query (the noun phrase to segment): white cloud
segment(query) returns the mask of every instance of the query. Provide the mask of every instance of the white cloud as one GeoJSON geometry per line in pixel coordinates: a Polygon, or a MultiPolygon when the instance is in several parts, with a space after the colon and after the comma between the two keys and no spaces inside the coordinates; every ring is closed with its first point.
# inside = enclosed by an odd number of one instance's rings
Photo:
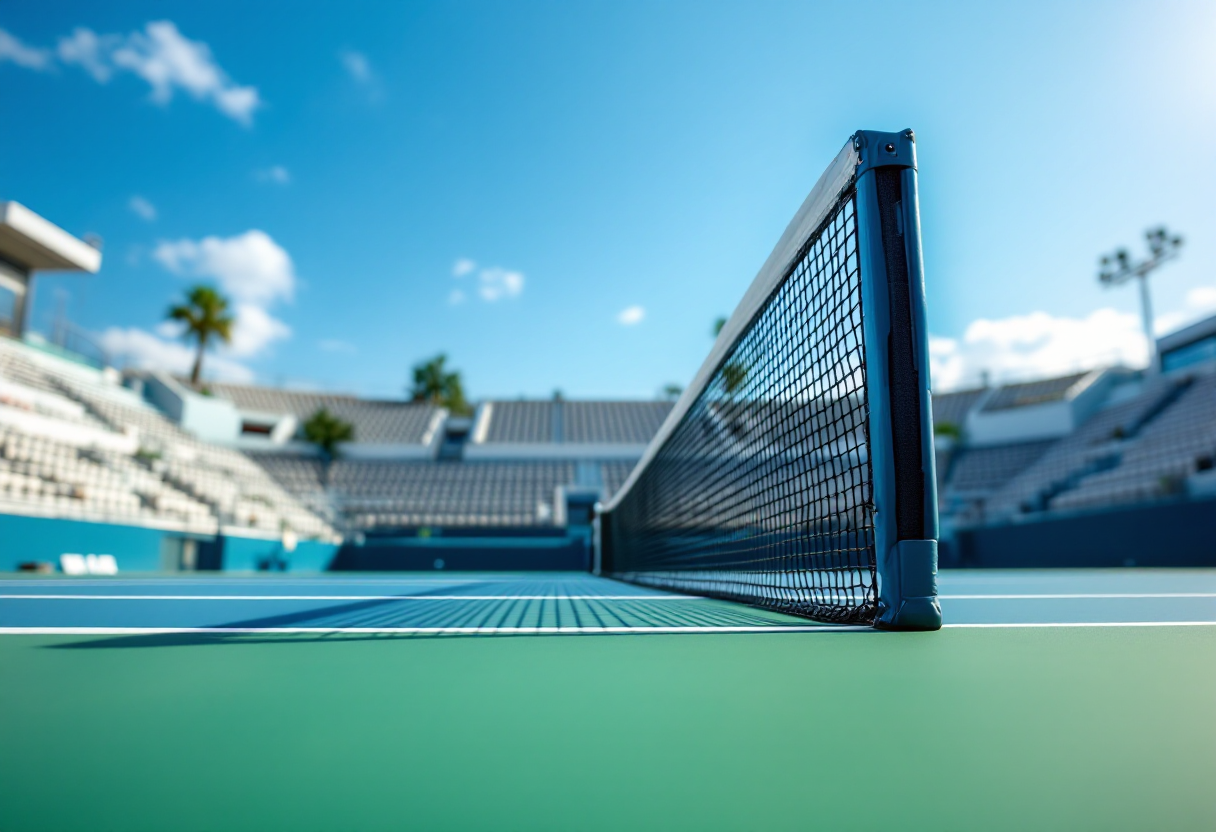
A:
{"type": "Polygon", "coordinates": [[[369,60],[363,53],[351,50],[345,50],[339,53],[339,59],[351,78],[361,84],[371,84],[375,79],[369,60]]]}
{"type": "Polygon", "coordinates": [[[58,57],[64,64],[77,64],[91,75],[99,83],[107,83],[113,75],[114,69],[109,56],[123,39],[117,35],[98,35],[91,30],[83,27],[77,27],[70,37],[60,37],[57,48],[58,57]]]}
{"type": "MultiPolygon", "coordinates": [[[[244,358],[258,355],[274,342],[290,338],[292,331],[288,325],[270,314],[269,307],[279,300],[289,300],[293,297],[296,280],[293,263],[288,253],[263,231],[254,229],[233,237],[223,238],[212,236],[197,240],[160,241],[151,256],[171,272],[183,276],[214,279],[225,293],[234,300],[233,313],[235,317],[231,343],[220,349],[223,354],[244,358]]],[[[168,338],[176,330],[160,328],[160,334],[168,338]]]]}
{"type": "Polygon", "coordinates": [[[338,59],[345,71],[366,97],[368,101],[374,104],[381,102],[384,97],[384,90],[380,78],[372,66],[370,61],[365,54],[354,50],[345,50],[338,53],[338,59]]]}
{"type": "MultiPolygon", "coordinates": [[[[101,334],[101,343],[108,353],[121,363],[134,368],[163,370],[178,375],[187,375],[191,371],[196,354],[196,349],[183,343],[165,340],[138,328],[123,328],[113,327],[101,334]]],[[[252,370],[238,362],[220,355],[208,354],[204,360],[204,375],[217,380],[239,383],[250,383],[255,379],[252,370]]]]}
{"type": "Polygon", "coordinates": [[[151,255],[174,274],[216,279],[227,293],[242,302],[265,305],[279,299],[290,300],[294,294],[295,282],[294,266],[288,253],[263,231],[255,229],[230,238],[207,237],[197,241],[186,239],[159,242],[151,255]]]}
{"type": "Polygon", "coordinates": [[[524,276],[521,272],[507,270],[500,267],[493,267],[482,270],[479,274],[479,282],[478,293],[482,299],[488,302],[495,302],[500,299],[516,297],[522,293],[524,284],[524,276]]]}
{"type": "MultiPolygon", "coordinates": [[[[240,367],[243,372],[249,372],[232,358],[253,358],[275,341],[290,338],[292,331],[286,324],[270,315],[264,308],[253,304],[237,304],[232,312],[235,318],[231,342],[227,344],[215,342],[216,355],[208,354],[207,361],[215,360],[227,367],[240,367]]],[[[114,343],[103,342],[110,352],[138,356],[148,365],[177,372],[180,361],[178,346],[193,355],[194,346],[173,343],[180,339],[184,331],[183,326],[176,321],[164,320],[152,328],[155,334],[137,329],[111,329],[104,335],[114,343]]]]}
{"type": "Polygon", "coordinates": [[[1104,307],[1081,319],[1054,316],[1041,312],[995,320],[979,319],[968,325],[962,339],[930,337],[930,354],[934,389],[945,390],[977,383],[986,372],[993,382],[1044,377],[1117,364],[1144,366],[1147,361],[1147,347],[1137,315],[1104,307]]]}
{"type": "Polygon", "coordinates": [[[275,165],[268,168],[255,171],[254,177],[260,182],[266,182],[281,185],[288,185],[291,181],[291,176],[288,170],[284,167],[280,165],[275,165]]]}
{"type": "Polygon", "coordinates": [[[258,354],[275,341],[290,338],[292,330],[286,324],[270,315],[263,307],[250,303],[241,303],[236,306],[234,324],[231,341],[223,350],[237,357],[251,357],[258,354]]]}
{"type": "Polygon", "coordinates": [[[1189,290],[1186,296],[1186,301],[1189,307],[1202,308],[1206,310],[1216,309],[1216,286],[1201,286],[1189,290]]]}
{"type": "Polygon", "coordinates": [[[157,217],[157,210],[153,204],[145,198],[139,195],[131,196],[127,206],[137,215],[146,221],[154,221],[157,217]]]}
{"type": "MultiPolygon", "coordinates": [[[[264,308],[251,304],[238,304],[232,312],[235,318],[231,341],[227,345],[217,342],[215,346],[220,354],[243,358],[254,357],[275,341],[288,339],[292,333],[291,327],[270,315],[264,308]]],[[[161,338],[172,340],[180,338],[185,329],[176,321],[166,320],[155,325],[154,332],[161,338]]]]}
{"type": "Polygon", "coordinates": [[[49,69],[55,56],[65,65],[78,65],[99,83],[106,83],[119,71],[134,73],[150,85],[154,102],[166,106],[179,90],[198,101],[210,103],[225,115],[246,126],[251,125],[254,112],[263,104],[256,87],[237,85],[216,62],[207,43],[185,38],[172,21],[162,20],[147,23],[142,31],[135,31],[126,35],[97,33],[85,27],[78,27],[68,36],[60,37],[55,51],[27,47],[7,32],[0,30],[0,60],[8,60],[30,69],[49,69]]]}
{"type": "MultiPolygon", "coordinates": [[[[504,298],[511,298],[519,296],[523,290],[525,279],[521,272],[506,269],[497,266],[479,269],[478,265],[472,259],[460,258],[455,261],[452,270],[452,276],[458,279],[477,272],[477,295],[484,301],[492,303],[504,298]]],[[[463,289],[453,289],[448,296],[449,304],[456,305],[466,301],[467,295],[463,289]]]]}
{"type": "Polygon", "coordinates": [[[642,306],[634,305],[626,308],[616,315],[616,319],[618,323],[624,326],[633,326],[642,322],[645,317],[645,310],[642,306]]]}
{"type": "MultiPolygon", "coordinates": [[[[1147,365],[1148,348],[1139,314],[1102,307],[1084,318],[1057,317],[1043,311],[1000,319],[978,319],[969,325],[960,339],[931,336],[929,340],[933,388],[942,391],[978,384],[986,372],[992,382],[1041,378],[1118,364],[1139,367],[1147,365]]],[[[1172,310],[1156,317],[1153,331],[1160,336],[1216,312],[1216,286],[1199,286],[1187,291],[1183,309],[1172,310]]]]}
{"type": "Polygon", "coordinates": [[[356,346],[348,342],[338,339],[322,339],[318,344],[318,348],[324,352],[348,354],[356,354],[357,350],[356,346]]]}
{"type": "Polygon", "coordinates": [[[159,104],[168,104],[177,88],[183,90],[199,101],[210,101],[224,114],[243,124],[250,125],[253,113],[262,103],[255,87],[235,85],[214,60],[208,44],[184,38],[172,21],[157,21],[146,24],[144,32],[132,32],[110,56],[114,65],[132,71],[152,86],[152,99],[159,104]]]}
{"type": "Polygon", "coordinates": [[[1216,286],[1199,286],[1189,290],[1185,296],[1183,309],[1171,311],[1156,317],[1154,321],[1154,332],[1159,336],[1172,332],[1216,312],[1216,286]]]}
{"type": "Polygon", "coordinates": [[[50,50],[28,46],[15,36],[0,27],[0,63],[8,61],[24,68],[36,70],[46,70],[52,68],[52,55],[50,50]]]}

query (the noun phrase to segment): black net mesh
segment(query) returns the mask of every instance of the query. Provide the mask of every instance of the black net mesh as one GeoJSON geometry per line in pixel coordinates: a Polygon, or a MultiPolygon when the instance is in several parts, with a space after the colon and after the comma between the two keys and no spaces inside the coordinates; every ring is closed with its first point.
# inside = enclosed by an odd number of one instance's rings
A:
{"type": "Polygon", "coordinates": [[[871,623],[876,611],[876,575],[860,265],[858,253],[855,194],[849,190],[802,248],[789,272],[731,350],[682,420],[605,521],[611,524],[608,572],[630,582],[729,599],[830,622],[871,623]]]}

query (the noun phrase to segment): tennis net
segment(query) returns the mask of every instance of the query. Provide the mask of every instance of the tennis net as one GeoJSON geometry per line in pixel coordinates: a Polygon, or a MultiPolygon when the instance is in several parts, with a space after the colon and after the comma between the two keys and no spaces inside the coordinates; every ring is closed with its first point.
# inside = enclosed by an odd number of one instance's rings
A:
{"type": "Polygon", "coordinates": [[[910,130],[901,133],[857,132],[824,172],[719,335],[710,354],[624,485],[599,514],[596,571],[630,582],[739,601],[827,622],[873,625],[891,629],[935,629],[941,624],[935,586],[937,521],[914,137],[910,130]]]}

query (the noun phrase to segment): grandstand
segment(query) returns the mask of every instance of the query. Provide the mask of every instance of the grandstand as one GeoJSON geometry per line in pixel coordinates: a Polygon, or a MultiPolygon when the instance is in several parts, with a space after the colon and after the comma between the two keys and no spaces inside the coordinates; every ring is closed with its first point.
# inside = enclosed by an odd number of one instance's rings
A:
{"type": "Polygon", "coordinates": [[[665,401],[487,401],[479,404],[471,421],[421,403],[372,401],[217,384],[212,391],[241,409],[242,424],[261,418],[266,425],[291,417],[298,424],[322,406],[352,423],[355,440],[344,445],[339,459],[328,461],[297,439],[275,442],[265,433],[259,445],[246,434],[239,441],[249,455],[307,507],[331,520],[352,542],[341,564],[362,568],[452,565],[486,561],[455,558],[450,543],[476,536],[481,550],[510,549],[490,566],[585,568],[589,558],[594,505],[619,489],[672,405],[665,401]],[[394,430],[381,423],[389,412],[401,421],[394,430]],[[563,547],[564,557],[554,555],[554,546],[563,547]],[[434,554],[443,543],[443,558],[434,554]]]}
{"type": "MultiPolygon", "coordinates": [[[[570,563],[581,563],[590,537],[591,506],[617,492],[672,406],[666,401],[485,401],[470,420],[431,404],[215,383],[205,397],[162,374],[98,369],[34,343],[0,338],[0,510],[6,515],[152,529],[178,543],[164,544],[157,565],[251,567],[268,559],[216,556],[215,541],[248,537],[279,545],[284,532],[332,547],[345,537],[350,547],[392,539],[399,545],[432,545],[436,536],[476,535],[484,547],[489,540],[558,539],[573,546],[570,563]],[[302,439],[300,425],[321,407],[352,423],[356,438],[330,463],[302,439]]],[[[1212,493],[1216,453],[1216,362],[1200,360],[1155,378],[1118,368],[935,395],[940,503],[946,539],[972,528],[1042,520],[1105,508],[1201,498],[1212,493]]]]}
{"type": "MultiPolygon", "coordinates": [[[[609,500],[621,488],[673,406],[667,401],[493,400],[478,403],[470,419],[431,403],[222,383],[198,391],[164,372],[115,370],[28,332],[26,298],[36,268],[97,270],[100,253],[14,203],[5,203],[0,222],[0,257],[12,300],[0,342],[0,531],[11,544],[0,550],[0,569],[14,569],[19,558],[55,562],[71,548],[113,548],[121,569],[369,566],[461,565],[449,552],[460,541],[502,557],[489,566],[545,565],[579,569],[587,562],[596,502],[609,500]],[[352,425],[355,436],[332,461],[303,439],[302,423],[322,408],[352,425]],[[433,557],[441,543],[450,555],[433,557]]],[[[938,487],[944,548],[978,530],[1019,527],[1106,511],[1163,504],[1206,507],[1216,490],[1216,326],[1216,316],[1161,338],[1162,375],[1116,367],[933,395],[938,487]]],[[[713,427],[737,439],[752,428],[748,414],[721,413],[713,427]]]]}
{"type": "Polygon", "coordinates": [[[242,453],[198,439],[124,383],[118,371],[41,339],[27,329],[26,299],[34,270],[44,268],[96,270],[101,258],[98,252],[15,203],[4,203],[0,224],[0,262],[22,278],[7,326],[8,337],[0,337],[0,538],[0,569],[12,569],[27,561],[55,564],[78,540],[85,552],[113,554],[122,568],[171,569],[228,563],[234,566],[284,558],[299,548],[300,559],[331,554],[339,539],[333,527],[303,505],[242,453]]]}
{"type": "Polygon", "coordinates": [[[284,434],[284,439],[294,438],[296,426],[323,408],[353,426],[361,448],[394,448],[398,454],[408,447],[430,449],[447,414],[445,409],[429,404],[395,400],[364,400],[350,395],[282,390],[256,386],[214,383],[208,387],[216,397],[230,401],[240,413],[240,435],[248,447],[257,448],[259,438],[265,437],[269,441],[277,429],[284,434]]]}
{"type": "MultiPolygon", "coordinates": [[[[468,420],[430,404],[216,383],[204,397],[162,374],[98,369],[30,343],[0,338],[0,510],[7,515],[155,529],[180,543],[154,564],[255,566],[260,559],[209,556],[217,540],[245,536],[278,543],[284,532],[334,547],[344,536],[350,547],[392,539],[399,545],[432,545],[438,535],[479,535],[480,546],[494,540],[558,538],[574,546],[571,563],[581,563],[590,537],[591,505],[615,494],[672,406],[652,401],[485,401],[468,420]],[[322,407],[353,424],[356,436],[337,459],[327,463],[301,436],[300,424],[322,407]],[[194,554],[182,555],[180,541],[194,541],[194,554]]],[[[953,533],[1001,523],[1042,520],[1095,509],[1201,497],[1211,493],[1216,444],[1216,377],[1211,362],[1197,362],[1155,378],[1119,368],[935,395],[941,511],[948,541],[953,533]]]]}
{"type": "Polygon", "coordinates": [[[1056,563],[1061,565],[1089,563],[1099,547],[1111,551],[1111,564],[1142,562],[1151,555],[1160,563],[1189,564],[1216,560],[1216,502],[1216,354],[1208,355],[1216,317],[1160,339],[1166,371],[1159,375],[1116,368],[982,390],[971,390],[934,397],[937,423],[949,426],[938,442],[939,501],[947,549],[954,543],[956,562],[978,565],[1056,563]],[[1101,534],[1122,528],[1119,539],[1100,543],[1101,534]],[[997,553],[986,559],[979,552],[985,549],[997,553]]]}
{"type": "MultiPolygon", "coordinates": [[[[419,439],[418,445],[429,448],[429,459],[410,453],[394,458],[382,451],[378,456],[365,447],[360,429],[363,419],[358,406],[349,407],[356,439],[344,446],[341,458],[329,464],[295,441],[248,452],[287,489],[352,532],[429,526],[498,528],[557,527],[568,525],[572,500],[582,507],[610,496],[623,482],[671,406],[667,401],[488,401],[479,405],[469,430],[465,420],[448,417],[434,430],[441,442],[419,439]]],[[[425,406],[402,404],[403,412],[425,406]]],[[[383,403],[366,403],[378,409],[383,403]]]]}
{"type": "Polygon", "coordinates": [[[982,442],[964,428],[959,441],[945,443],[950,449],[943,472],[943,513],[958,522],[1003,521],[1097,506],[1112,506],[1173,497],[1186,492],[1189,479],[1211,469],[1216,443],[1216,374],[1201,366],[1154,379],[1123,371],[1103,371],[1112,381],[1091,415],[1074,425],[1065,423],[1058,437],[1042,437],[1046,419],[1040,411],[1045,405],[1063,409],[1078,388],[1093,384],[1093,376],[1072,376],[998,388],[979,395],[970,390],[971,403],[962,423],[978,427],[982,442]],[[983,419],[997,410],[1011,417],[1005,441],[995,442],[983,419]]]}
{"type": "MultiPolygon", "coordinates": [[[[9,515],[159,530],[161,539],[153,544],[157,549],[184,552],[184,566],[196,564],[196,552],[218,547],[225,537],[266,541],[271,548],[280,545],[284,534],[333,546],[338,538],[332,526],[305,507],[248,458],[237,451],[201,441],[182,430],[122,382],[114,370],[99,370],[17,341],[0,338],[0,511],[9,515]]],[[[146,555],[139,565],[152,569],[167,565],[163,556],[146,555]]]]}
{"type": "MultiPolygon", "coordinates": [[[[663,402],[482,402],[471,424],[431,405],[215,383],[204,397],[161,374],[99,370],[23,342],[0,338],[0,510],[9,515],[157,529],[205,553],[207,543],[228,535],[262,536],[277,542],[283,533],[334,545],[340,538],[464,529],[547,535],[573,529],[584,549],[589,537],[591,506],[620,486],[671,404],[663,402]],[[326,462],[299,436],[299,425],[321,406],[354,424],[356,438],[336,461],[326,462]],[[196,405],[207,405],[212,423],[197,431],[215,437],[215,422],[240,425],[227,442],[205,441],[188,427],[200,427],[196,405]],[[456,443],[455,457],[444,460],[443,447],[456,443]]],[[[185,565],[199,565],[197,553],[185,565]]]]}

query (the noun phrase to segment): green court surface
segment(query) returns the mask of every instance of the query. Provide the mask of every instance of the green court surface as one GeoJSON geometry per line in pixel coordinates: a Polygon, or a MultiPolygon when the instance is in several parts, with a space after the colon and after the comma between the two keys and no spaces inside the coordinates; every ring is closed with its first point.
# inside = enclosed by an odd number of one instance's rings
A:
{"type": "Polygon", "coordinates": [[[960,628],[931,633],[819,632],[663,635],[441,636],[173,633],[135,637],[30,634],[0,636],[0,830],[574,830],[679,829],[1120,830],[1216,828],[1216,627],[1168,626],[960,628]]]}

